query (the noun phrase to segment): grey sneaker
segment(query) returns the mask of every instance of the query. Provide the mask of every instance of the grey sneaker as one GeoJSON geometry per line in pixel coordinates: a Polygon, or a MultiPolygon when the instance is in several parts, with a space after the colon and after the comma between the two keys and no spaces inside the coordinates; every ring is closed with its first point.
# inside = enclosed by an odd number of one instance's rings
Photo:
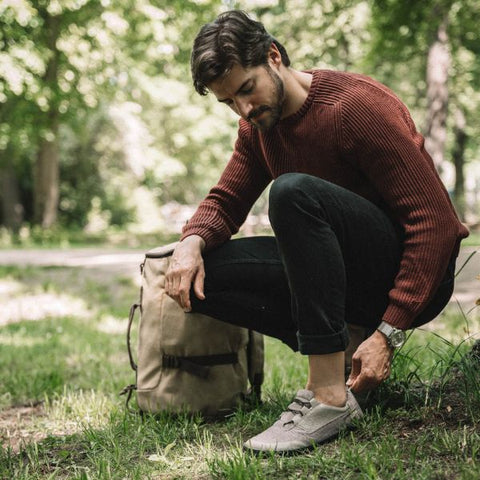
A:
{"type": "Polygon", "coordinates": [[[275,423],[265,431],[245,442],[244,448],[258,452],[270,451],[283,452],[291,452],[312,447],[336,435],[343,429],[349,426],[354,418],[362,417],[363,413],[361,409],[350,390],[347,390],[347,401],[345,407],[336,407],[323,404],[315,399],[313,392],[306,390],[299,390],[293,402],[275,423]]]}

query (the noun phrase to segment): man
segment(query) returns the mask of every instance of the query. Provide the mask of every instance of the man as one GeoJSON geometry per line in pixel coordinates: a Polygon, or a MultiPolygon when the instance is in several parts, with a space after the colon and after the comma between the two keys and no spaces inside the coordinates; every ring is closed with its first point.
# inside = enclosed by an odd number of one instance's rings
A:
{"type": "Polygon", "coordinates": [[[259,24],[240,11],[229,11],[202,27],[194,42],[191,63],[194,86],[202,96],[210,92],[241,117],[234,152],[219,181],[185,227],[166,278],[166,291],[187,311],[196,311],[279,338],[292,348],[308,356],[308,382],[278,421],[270,428],[246,442],[245,447],[258,451],[295,451],[329,439],[363,413],[352,394],[373,388],[389,376],[393,349],[403,344],[405,330],[432,320],[446,305],[453,289],[454,267],[461,240],[469,234],[457,217],[407,109],[389,89],[365,76],[324,70],[294,71],[284,47],[259,24]],[[241,226],[254,202],[273,179],[269,200],[269,217],[275,236],[228,240],[241,226]],[[363,337],[349,342],[349,332],[364,332],[363,337]],[[345,386],[345,366],[351,364],[351,372],[345,386]]]}

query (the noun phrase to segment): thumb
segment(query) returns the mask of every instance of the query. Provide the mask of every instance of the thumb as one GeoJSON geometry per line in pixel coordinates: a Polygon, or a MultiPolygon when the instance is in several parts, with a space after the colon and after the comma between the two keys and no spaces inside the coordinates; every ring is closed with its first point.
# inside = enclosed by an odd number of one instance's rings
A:
{"type": "Polygon", "coordinates": [[[352,366],[350,374],[346,384],[349,387],[354,383],[360,373],[361,369],[361,360],[357,358],[353,357],[352,360],[352,366]]]}

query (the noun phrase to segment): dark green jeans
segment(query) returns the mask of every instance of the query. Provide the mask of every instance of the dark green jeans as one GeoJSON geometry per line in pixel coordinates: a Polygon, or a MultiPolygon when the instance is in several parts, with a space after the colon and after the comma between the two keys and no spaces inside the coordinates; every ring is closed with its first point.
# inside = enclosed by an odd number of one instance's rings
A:
{"type": "MultiPolygon", "coordinates": [[[[403,232],[381,209],[365,199],[341,187],[312,176],[292,173],[283,175],[274,181],[270,192],[269,215],[275,237],[253,237],[229,241],[204,255],[206,275],[205,284],[206,300],[200,301],[191,293],[193,310],[227,322],[255,330],[277,338],[304,354],[324,354],[345,350],[349,340],[347,322],[373,329],[380,323],[388,304],[388,294],[398,270],[403,247],[403,232]]],[[[444,307],[452,294],[455,264],[453,259],[448,266],[446,275],[432,301],[412,325],[418,326],[432,320],[444,307]]]]}

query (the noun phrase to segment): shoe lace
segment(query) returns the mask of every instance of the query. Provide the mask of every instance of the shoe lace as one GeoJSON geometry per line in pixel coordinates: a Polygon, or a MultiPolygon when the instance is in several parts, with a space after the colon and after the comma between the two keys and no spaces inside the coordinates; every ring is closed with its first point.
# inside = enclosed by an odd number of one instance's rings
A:
{"type": "Polygon", "coordinates": [[[286,425],[295,422],[295,419],[304,416],[312,407],[310,401],[305,401],[298,398],[294,398],[293,402],[288,406],[286,411],[282,413],[281,418],[283,425],[286,425]]]}

